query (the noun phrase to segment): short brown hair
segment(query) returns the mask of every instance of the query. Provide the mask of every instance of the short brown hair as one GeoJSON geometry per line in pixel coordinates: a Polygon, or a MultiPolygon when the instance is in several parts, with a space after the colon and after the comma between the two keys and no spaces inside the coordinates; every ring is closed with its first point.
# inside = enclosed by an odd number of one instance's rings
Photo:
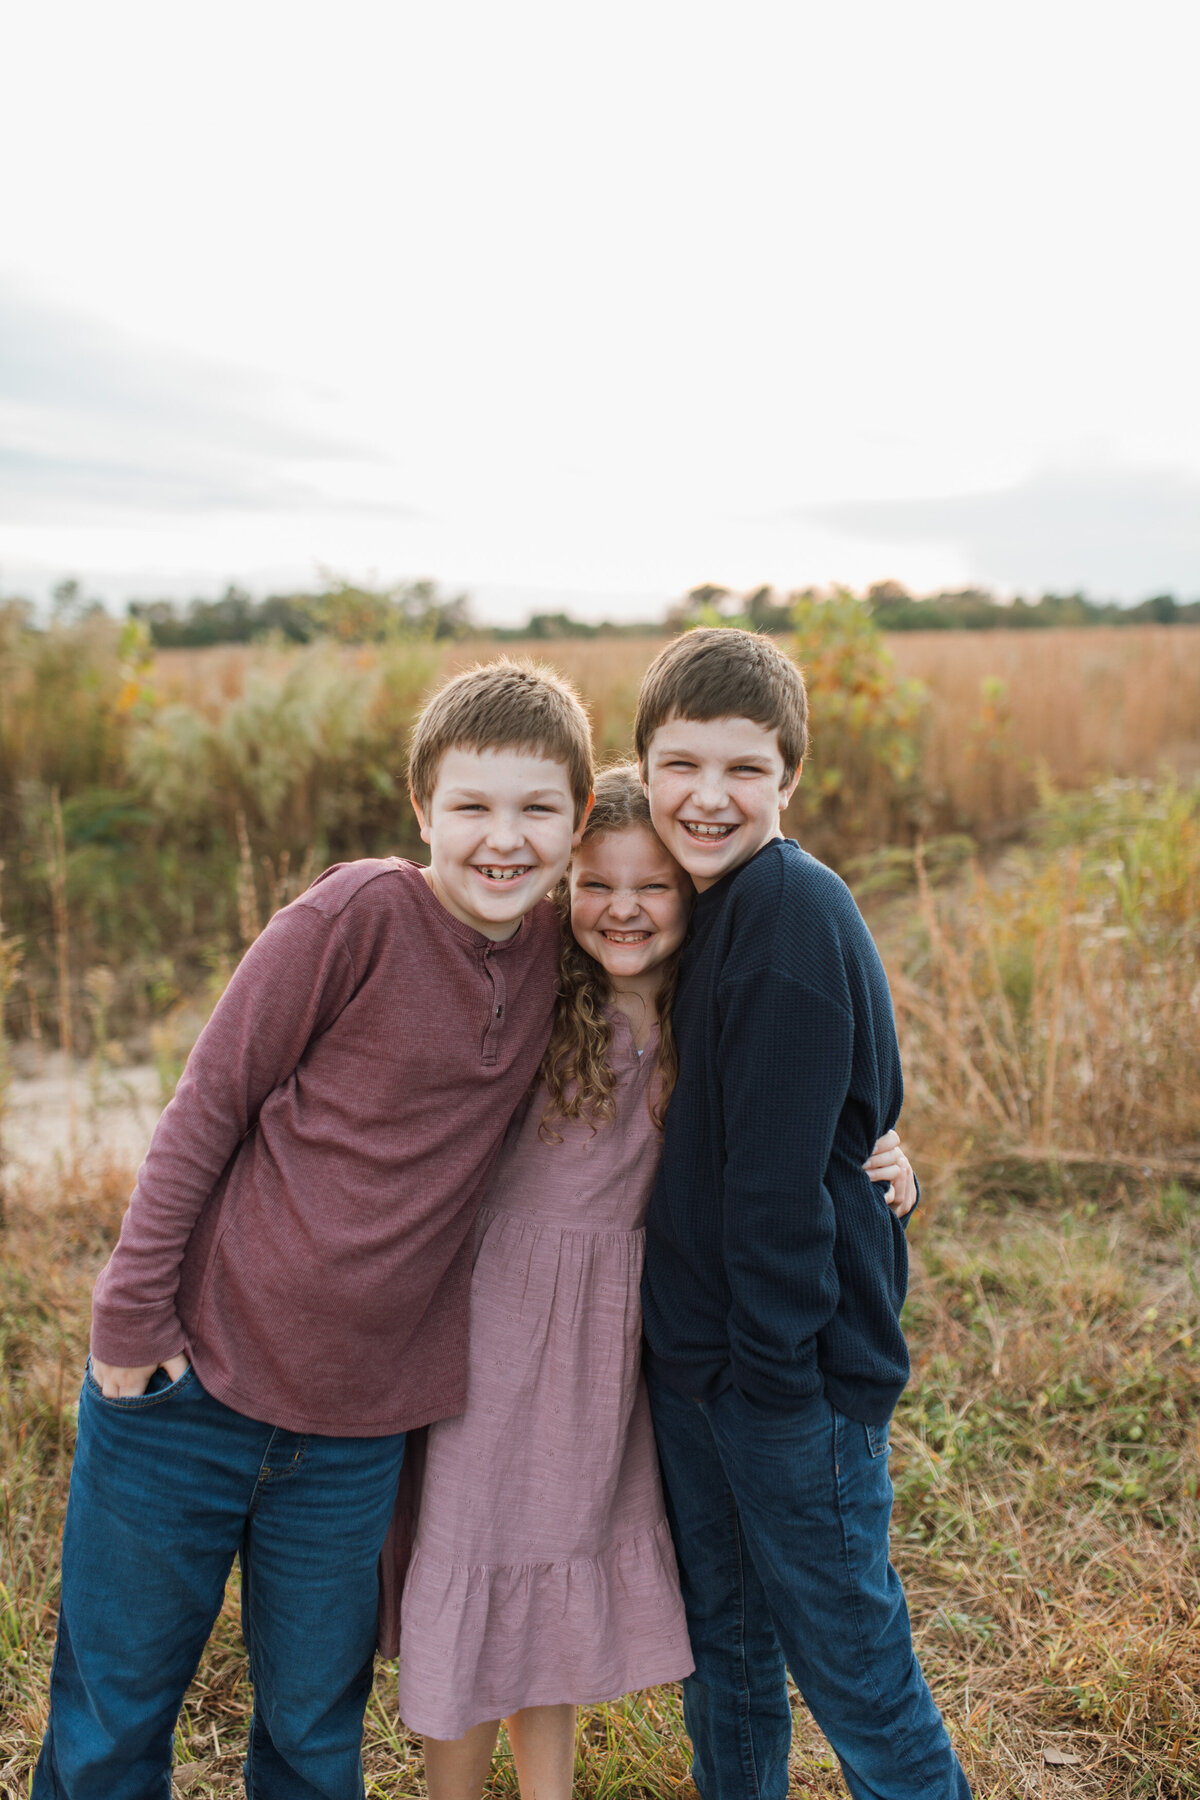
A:
{"type": "Polygon", "coordinates": [[[802,672],[767,635],[731,627],[695,629],[676,638],[659,653],[646,672],[640,691],[634,727],[637,757],[643,765],[654,731],[673,717],[704,722],[720,718],[746,718],[776,732],[787,779],[791,780],[803,763],[807,748],[807,696],[802,672]]]}
{"type": "Polygon", "coordinates": [[[418,804],[427,811],[444,756],[451,749],[487,750],[516,749],[565,764],[578,825],[592,790],[593,772],[590,727],[586,711],[573,687],[548,666],[531,661],[501,658],[472,667],[452,677],[426,702],[412,729],[409,754],[409,785],[418,804]]]}

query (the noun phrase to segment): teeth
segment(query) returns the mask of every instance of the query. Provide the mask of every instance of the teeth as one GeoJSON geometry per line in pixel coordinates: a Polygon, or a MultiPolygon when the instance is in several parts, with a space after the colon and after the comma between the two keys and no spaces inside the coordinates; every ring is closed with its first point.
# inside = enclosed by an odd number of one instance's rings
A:
{"type": "Polygon", "coordinates": [[[630,932],[620,933],[609,930],[602,933],[608,941],[617,945],[644,942],[649,938],[650,932],[630,932]]]}
{"type": "Polygon", "coordinates": [[[690,822],[686,822],[684,827],[691,835],[705,838],[718,839],[725,837],[731,833],[734,827],[728,824],[702,824],[690,822]]]}
{"type": "Polygon", "coordinates": [[[487,878],[500,881],[509,881],[520,878],[529,873],[532,866],[505,867],[477,865],[479,872],[487,878]]]}

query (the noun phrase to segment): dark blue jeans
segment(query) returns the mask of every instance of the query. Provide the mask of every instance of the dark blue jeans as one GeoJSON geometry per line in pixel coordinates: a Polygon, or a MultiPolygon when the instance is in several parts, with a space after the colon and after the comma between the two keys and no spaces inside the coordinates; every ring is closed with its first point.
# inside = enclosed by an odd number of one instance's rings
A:
{"type": "Polygon", "coordinates": [[[33,1783],[33,1800],[170,1800],[173,1732],[180,1706],[218,1612],[233,1558],[242,1564],[242,1619],[254,1689],[254,1710],[244,1776],[250,1800],[359,1800],[364,1791],[361,1755],[362,1720],[371,1685],[378,1599],[378,1558],[393,1510],[405,1437],[341,1438],[296,1434],[245,1418],[208,1395],[192,1370],[174,1383],[159,1369],[141,1398],[105,1400],[89,1370],[84,1382],[63,1547],[63,1583],[48,1725],[33,1783]]]}
{"type": "Polygon", "coordinates": [[[685,1722],[693,1744],[695,1782],[703,1800],[786,1800],[791,1729],[786,1669],[834,1749],[855,1800],[969,1800],[969,1787],[913,1652],[904,1591],[887,1557],[892,1491],[887,1469],[887,1427],[867,1427],[838,1413],[822,1396],[779,1414],[730,1389],[703,1405],[651,1381],[651,1401],[696,1670],[684,1683],[685,1722]]]}

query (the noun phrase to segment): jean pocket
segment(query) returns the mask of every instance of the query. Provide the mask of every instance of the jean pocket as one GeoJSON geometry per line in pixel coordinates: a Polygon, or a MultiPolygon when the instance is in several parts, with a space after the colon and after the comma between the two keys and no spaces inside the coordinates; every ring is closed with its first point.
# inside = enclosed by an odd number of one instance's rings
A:
{"type": "Polygon", "coordinates": [[[869,1453],[873,1460],[890,1455],[889,1422],[885,1422],[881,1425],[866,1424],[864,1427],[869,1453]]]}
{"type": "Polygon", "coordinates": [[[143,1410],[176,1397],[195,1379],[192,1364],[174,1381],[162,1366],[154,1370],[143,1393],[135,1396],[115,1397],[106,1396],[94,1376],[90,1356],[86,1364],[84,1382],[86,1390],[104,1406],[125,1411],[143,1410]]]}

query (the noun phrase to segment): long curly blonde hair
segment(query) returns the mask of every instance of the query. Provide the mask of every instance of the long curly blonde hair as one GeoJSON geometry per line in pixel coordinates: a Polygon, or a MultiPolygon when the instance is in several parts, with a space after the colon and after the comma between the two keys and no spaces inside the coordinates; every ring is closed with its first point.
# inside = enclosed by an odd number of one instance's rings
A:
{"type": "MultiPolygon", "coordinates": [[[[548,1142],[562,1141],[553,1128],[554,1119],[584,1119],[595,1129],[615,1116],[616,1075],[611,1063],[613,1026],[605,1011],[612,999],[612,981],[602,965],[581,948],[570,931],[570,886],[565,878],[553,895],[562,926],[558,1006],[551,1038],[539,1074],[549,1096],[539,1131],[548,1142]]],[[[584,844],[611,833],[636,827],[655,833],[636,763],[610,766],[596,777],[595,802],[583,835],[584,844]]],[[[667,962],[656,1002],[659,1031],[657,1076],[647,1097],[652,1119],[661,1130],[677,1075],[678,1059],[671,1023],[671,1010],[677,985],[680,951],[667,962]]]]}

